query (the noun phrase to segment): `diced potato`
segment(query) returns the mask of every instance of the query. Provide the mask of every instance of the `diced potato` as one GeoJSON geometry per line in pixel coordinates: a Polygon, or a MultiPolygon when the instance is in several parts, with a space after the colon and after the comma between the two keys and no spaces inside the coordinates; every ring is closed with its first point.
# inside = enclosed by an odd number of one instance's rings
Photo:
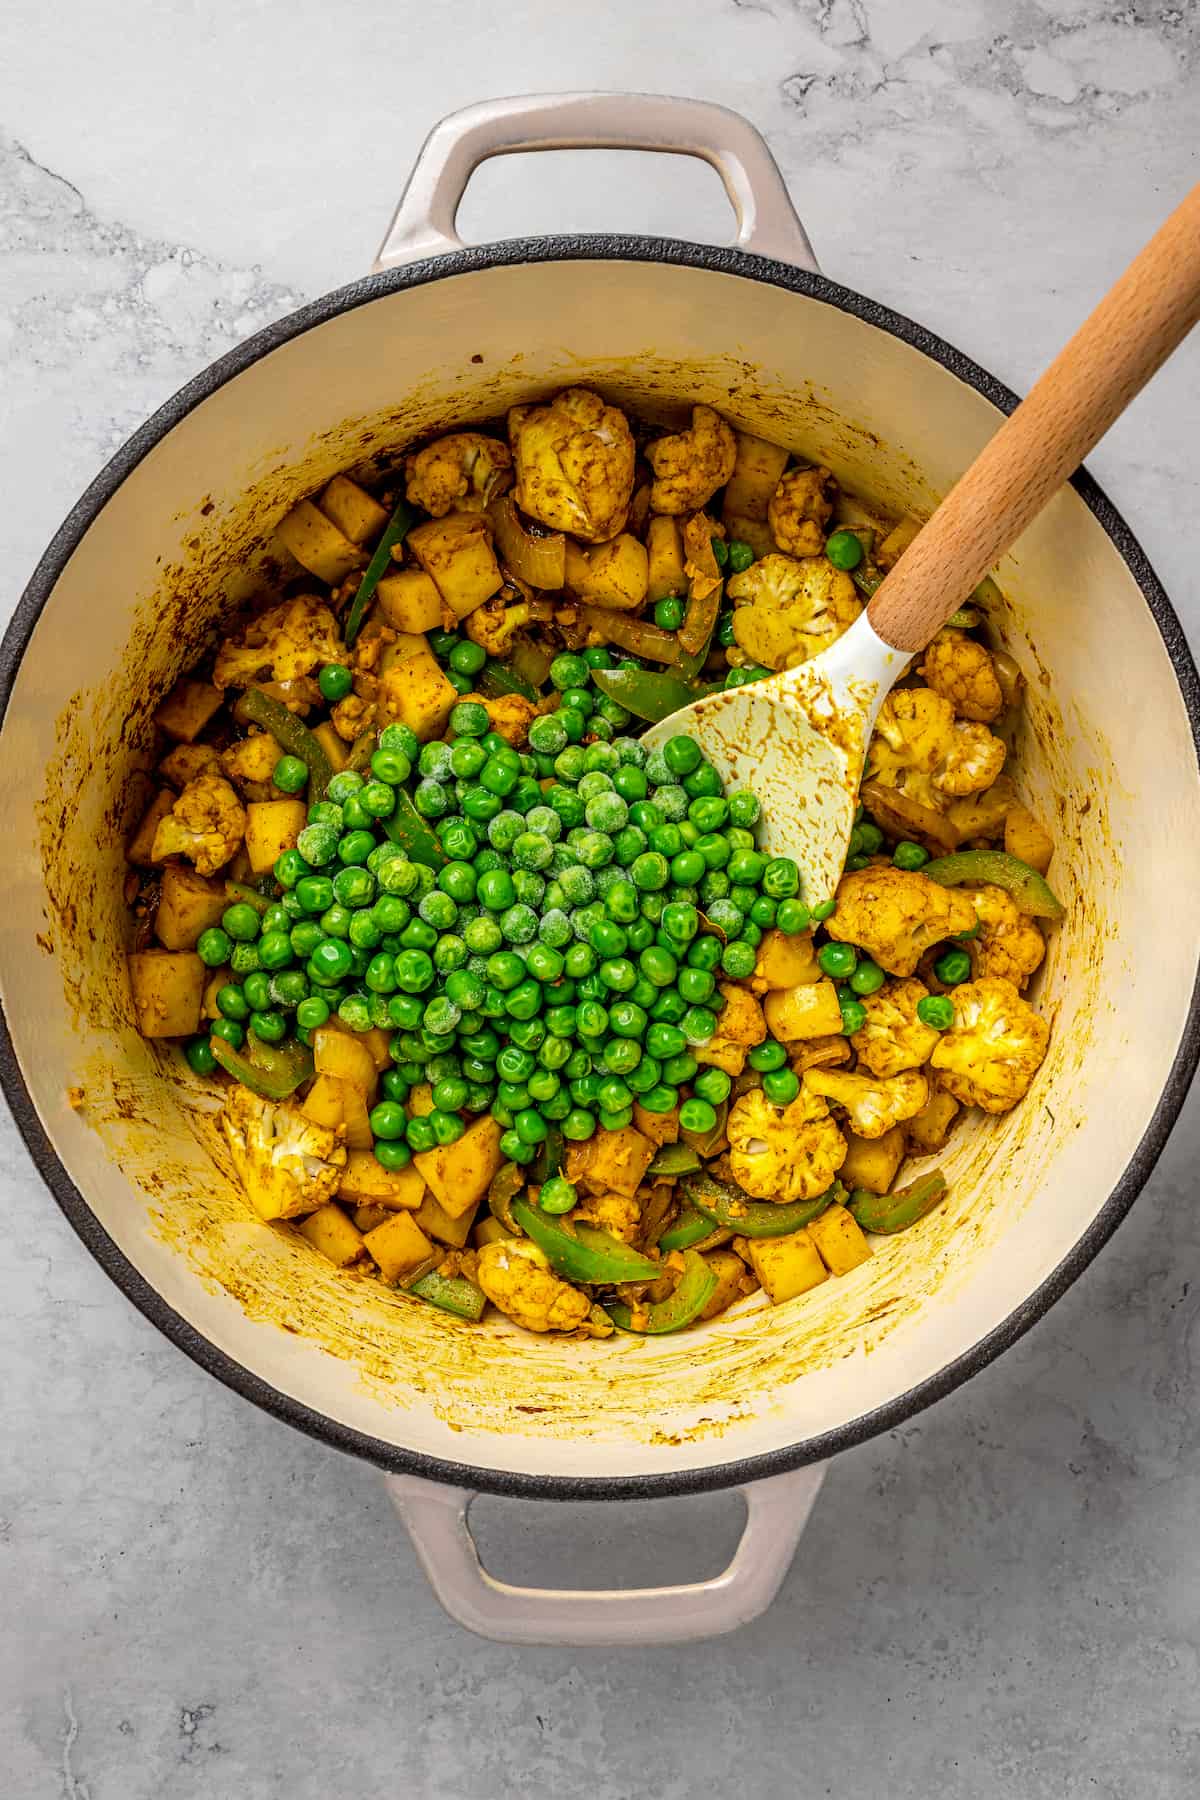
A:
{"type": "Polygon", "coordinates": [[[231,981],[232,973],[229,965],[209,972],[202,998],[201,1016],[203,1020],[215,1019],[220,1016],[220,1010],[216,1002],[216,996],[220,989],[231,981]]]}
{"type": "Polygon", "coordinates": [[[279,524],[276,532],[281,543],[304,568],[331,586],[337,585],[353,570],[361,566],[364,560],[361,550],[310,500],[299,503],[279,524]]]}
{"type": "Polygon", "coordinates": [[[876,558],[879,568],[890,569],[912,542],[921,529],[921,522],[911,517],[905,517],[879,543],[876,552],[876,558]]]}
{"type": "Polygon", "coordinates": [[[444,1210],[453,1218],[473,1212],[486,1193],[491,1181],[504,1160],[500,1150],[501,1127],[492,1117],[485,1115],[475,1120],[457,1141],[416,1155],[413,1160],[444,1210]]]}
{"type": "Polygon", "coordinates": [[[834,1203],[809,1224],[807,1229],[830,1273],[835,1276],[845,1275],[868,1259],[872,1252],[860,1227],[844,1206],[834,1203]]]}
{"type": "Polygon", "coordinates": [[[221,757],[211,745],[178,743],[163,757],[158,766],[158,774],[178,792],[205,773],[222,774],[221,757]]]}
{"type": "Polygon", "coordinates": [[[650,1140],[656,1147],[677,1142],[679,1137],[679,1122],[678,1107],[666,1113],[649,1112],[635,1099],[634,1106],[634,1124],[639,1132],[650,1140]]]}
{"type": "Polygon", "coordinates": [[[157,792],[140,821],[127,847],[126,858],[132,864],[143,867],[150,867],[153,863],[153,846],[158,824],[172,810],[176,796],[170,789],[164,788],[157,792]]]}
{"type": "Polygon", "coordinates": [[[377,1205],[392,1210],[416,1211],[421,1205],[426,1191],[424,1178],[412,1163],[400,1170],[390,1171],[384,1168],[370,1150],[350,1149],[338,1189],[339,1198],[352,1203],[377,1205]]]}
{"type": "Polygon", "coordinates": [[[770,1031],[784,1043],[836,1033],[841,1029],[842,1019],[836,988],[833,982],[826,977],[814,982],[802,983],[789,989],[773,990],[764,995],[763,1010],[770,1031]]]}
{"type": "Polygon", "coordinates": [[[335,772],[340,772],[348,765],[349,749],[329,720],[313,729],[313,735],[324,750],[335,772]]]}
{"type": "Polygon", "coordinates": [[[769,526],[766,522],[740,515],[733,514],[726,508],[723,518],[729,542],[740,541],[750,545],[756,560],[777,552],[777,547],[769,526]]]}
{"type": "Polygon", "coordinates": [[[413,631],[397,630],[394,642],[387,646],[381,660],[381,670],[385,672],[392,667],[415,658],[431,654],[429,645],[425,636],[421,633],[413,631]]]}
{"type": "Polygon", "coordinates": [[[764,933],[756,955],[755,976],[772,988],[781,989],[807,983],[819,983],[823,975],[813,948],[812,934],[808,932],[789,935],[773,928],[764,933]]]}
{"type": "Polygon", "coordinates": [[[443,604],[437,585],[424,570],[412,569],[381,578],[376,591],[380,611],[388,624],[403,632],[425,632],[439,628],[442,624],[443,604]]]}
{"type": "Polygon", "coordinates": [[[724,510],[727,515],[740,515],[751,520],[766,521],[769,503],[789,460],[789,450],[768,440],[738,431],[736,435],[737,450],[733,472],[725,488],[724,510]]]}
{"type": "Polygon", "coordinates": [[[366,1249],[363,1235],[337,1204],[329,1202],[319,1208],[306,1219],[299,1223],[298,1230],[319,1252],[340,1268],[346,1267],[365,1256],[366,1249]]]}
{"type": "Polygon", "coordinates": [[[345,1099],[346,1083],[328,1074],[318,1074],[301,1106],[301,1110],[311,1121],[332,1131],[345,1125],[345,1099]]]}
{"type": "Polygon", "coordinates": [[[498,1219],[488,1216],[473,1227],[472,1241],[475,1248],[482,1249],[488,1244],[508,1239],[513,1236],[498,1219]]]}
{"type": "Polygon", "coordinates": [[[597,1192],[613,1193],[627,1197],[633,1196],[641,1183],[654,1153],[655,1146],[647,1136],[631,1124],[615,1130],[601,1129],[582,1145],[572,1147],[572,1157],[577,1160],[588,1186],[597,1192]]]}
{"type": "Polygon", "coordinates": [[[361,486],[344,475],[336,475],[320,494],[318,502],[321,511],[330,519],[343,535],[358,546],[382,534],[388,516],[384,508],[361,486]]]}
{"type": "Polygon", "coordinates": [[[431,654],[426,650],[424,654],[392,664],[382,672],[380,689],[385,709],[389,716],[409,726],[422,743],[441,736],[445,730],[450,713],[458,698],[456,691],[431,654]]]}
{"type": "Polygon", "coordinates": [[[742,1282],[745,1272],[741,1259],[731,1250],[717,1250],[704,1257],[708,1267],[717,1277],[717,1288],[699,1315],[701,1320],[711,1319],[726,1309],[740,1295],[742,1282]]]}
{"type": "Polygon", "coordinates": [[[390,1034],[377,1026],[367,1031],[355,1034],[371,1056],[377,1071],[381,1072],[391,1066],[390,1034]]]}
{"type": "Polygon", "coordinates": [[[353,1086],[369,1104],[373,1104],[377,1087],[377,1073],[375,1063],[369,1051],[357,1035],[327,1024],[314,1031],[312,1041],[315,1068],[318,1075],[330,1075],[353,1086]]]}
{"type": "Polygon", "coordinates": [[[1037,818],[1026,807],[1018,806],[1008,811],[1005,818],[1004,847],[1007,853],[1018,858],[1044,875],[1048,869],[1054,852],[1054,840],[1037,818]]]}
{"type": "Polygon", "coordinates": [[[426,1190],[420,1206],[413,1215],[417,1222],[428,1236],[452,1248],[461,1249],[465,1246],[472,1227],[474,1212],[469,1210],[455,1217],[448,1213],[432,1193],[426,1190]]]}
{"type": "Polygon", "coordinates": [[[138,1026],[144,1036],[152,1038],[185,1036],[195,1033],[199,1027],[206,972],[204,962],[193,952],[172,952],[165,950],[149,950],[131,954],[127,959],[138,1026]]]}
{"type": "Polygon", "coordinates": [[[155,713],[155,721],[166,734],[178,742],[192,743],[211,720],[224,701],[223,691],[210,684],[184,678],[179,680],[155,713]]]}
{"type": "Polygon", "coordinates": [[[365,1234],[387,1222],[394,1215],[387,1209],[373,1204],[355,1208],[353,1223],[360,1232],[365,1234]]]}
{"type": "Polygon", "coordinates": [[[879,1138],[865,1139],[843,1127],[843,1133],[848,1146],[846,1158],[839,1172],[839,1177],[848,1189],[863,1188],[878,1194],[888,1193],[904,1157],[906,1148],[906,1133],[903,1126],[895,1126],[879,1138]]]}
{"type": "Polygon", "coordinates": [[[1002,836],[1008,814],[1017,802],[1015,787],[1009,775],[1001,774],[989,789],[954,800],[947,810],[947,819],[961,841],[980,837],[993,839],[1002,836]]]}
{"type": "Polygon", "coordinates": [[[673,516],[657,515],[650,519],[647,535],[647,600],[652,603],[670,596],[683,597],[687,592],[688,584],[685,572],[681,529],[679,521],[673,516]]]}
{"type": "Polygon", "coordinates": [[[566,545],[565,584],[569,591],[590,602],[616,610],[633,611],[641,607],[647,597],[648,575],[647,549],[632,534],[623,533],[614,538],[585,548],[568,539],[566,545]]]}
{"type": "Polygon", "coordinates": [[[369,1101],[355,1085],[346,1082],[344,1097],[345,1141],[350,1151],[371,1150],[374,1142],[374,1135],[369,1122],[369,1101]]]}
{"type": "Polygon", "coordinates": [[[299,799],[283,799],[248,803],[245,843],[252,871],[256,875],[268,873],[281,853],[295,847],[299,834],[307,823],[307,809],[304,801],[299,799]]]}
{"type": "Polygon", "coordinates": [[[443,600],[458,619],[464,618],[491,597],[503,584],[503,577],[492,548],[490,529],[487,519],[480,513],[456,512],[439,519],[432,519],[410,531],[407,542],[422,567],[435,583],[443,600]]]}
{"type": "Polygon", "coordinates": [[[412,1086],[408,1099],[409,1114],[413,1117],[425,1117],[434,1110],[434,1104],[431,1083],[419,1082],[412,1086]]]}
{"type": "Polygon", "coordinates": [[[433,1244],[408,1213],[397,1212],[385,1223],[377,1226],[365,1236],[365,1248],[378,1266],[383,1280],[393,1284],[410,1275],[433,1256],[433,1244]]]}
{"type": "Polygon", "coordinates": [[[930,1095],[925,1107],[906,1124],[910,1141],[917,1151],[931,1153],[944,1147],[951,1127],[959,1111],[959,1103],[940,1086],[931,1084],[930,1095]]]}
{"type": "Polygon", "coordinates": [[[164,948],[171,951],[193,950],[202,932],[219,923],[228,903],[223,883],[200,876],[188,864],[170,863],[163,868],[159,903],[155,918],[155,934],[164,948]]]}
{"type": "Polygon", "coordinates": [[[233,859],[222,872],[224,879],[249,884],[254,876],[244,842],[236,853],[233,859]]]}
{"type": "Polygon", "coordinates": [[[772,1304],[778,1305],[811,1289],[828,1278],[828,1272],[808,1228],[774,1239],[746,1240],[746,1251],[751,1267],[772,1304]]]}

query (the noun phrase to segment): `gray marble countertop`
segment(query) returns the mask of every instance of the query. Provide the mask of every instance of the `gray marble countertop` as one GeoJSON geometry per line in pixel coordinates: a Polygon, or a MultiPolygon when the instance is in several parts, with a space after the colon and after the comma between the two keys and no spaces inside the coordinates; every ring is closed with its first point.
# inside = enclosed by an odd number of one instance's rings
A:
{"type": "MultiPolygon", "coordinates": [[[[1016,1350],[912,1425],[837,1462],[778,1604],[740,1636],[682,1652],[516,1652],[469,1638],[441,1616],[374,1475],[262,1416],[190,1365],[131,1310],[59,1218],[6,1118],[0,1124],[0,1786],[8,1800],[457,1800],[810,1795],[1147,1800],[1195,1794],[1200,1783],[1200,1430],[1194,1417],[1200,1239],[1193,1172],[1200,1119],[1192,1104],[1133,1216],[1091,1270],[1016,1350]]],[[[264,0],[242,7],[184,0],[6,0],[0,16],[0,535],[6,617],[38,554],[79,491],[144,415],[230,343],[368,263],[422,134],[441,113],[488,94],[586,86],[691,92],[742,109],[768,134],[828,273],[921,319],[1020,389],[1197,175],[1200,19],[1184,0],[612,0],[590,11],[533,0],[501,8],[264,0]]],[[[738,1528],[736,1503],[722,1499],[554,1512],[524,1504],[484,1503],[479,1526],[493,1566],[516,1579],[682,1578],[721,1566],[738,1528]]],[[[491,165],[467,200],[468,236],[609,226],[712,238],[728,230],[719,190],[699,166],[654,164],[646,180],[571,160],[491,165]]],[[[1148,548],[1195,639],[1200,345],[1191,345],[1115,429],[1092,463],[1148,548]]]]}

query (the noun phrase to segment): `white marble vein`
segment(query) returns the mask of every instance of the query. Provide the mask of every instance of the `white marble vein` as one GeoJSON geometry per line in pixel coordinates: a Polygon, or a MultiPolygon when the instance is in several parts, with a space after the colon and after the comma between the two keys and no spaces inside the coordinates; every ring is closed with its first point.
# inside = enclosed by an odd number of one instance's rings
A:
{"type": "MultiPolygon", "coordinates": [[[[267,1420],[200,1374],[135,1315],[77,1244],[42,1191],[10,1125],[0,1125],[0,1785],[11,1800],[549,1799],[744,1793],[1051,1800],[1185,1800],[1200,1784],[1200,1429],[1196,1422],[1200,1247],[1193,1172],[1199,1122],[1193,1105],[1133,1217],[1087,1276],[1023,1344],[946,1404],[837,1464],[780,1602],[741,1637],[680,1654],[520,1654],[473,1641],[445,1623],[388,1511],[377,1478],[267,1420]]],[[[690,91],[743,109],[768,133],[829,273],[926,321],[1018,387],[1025,385],[1174,199],[1199,175],[1200,10],[1142,0],[615,0],[590,11],[530,0],[506,8],[255,0],[236,8],[185,0],[9,0],[0,11],[0,534],[5,612],[76,493],[145,414],[230,343],[369,262],[418,142],[437,115],[487,94],[586,86],[690,91]]],[[[717,1499],[661,1508],[588,1508],[579,1520],[499,1503],[483,1511],[486,1548],[516,1578],[684,1575],[721,1562],[737,1527],[733,1506],[717,1499]]],[[[1138,403],[1093,461],[1148,546],[1194,633],[1200,354],[1192,346],[1138,403]]],[[[710,181],[673,165],[649,180],[577,160],[494,166],[467,199],[470,235],[607,225],[705,236],[726,228],[710,181]]]]}

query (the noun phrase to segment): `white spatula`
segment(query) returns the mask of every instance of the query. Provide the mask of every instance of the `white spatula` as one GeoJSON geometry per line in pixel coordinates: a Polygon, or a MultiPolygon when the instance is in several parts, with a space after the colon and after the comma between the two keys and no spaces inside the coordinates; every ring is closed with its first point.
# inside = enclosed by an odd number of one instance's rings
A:
{"type": "Polygon", "coordinates": [[[798,862],[809,905],[831,899],[844,865],[868,743],[880,706],[895,682],[1065,481],[1200,317],[1200,184],[1161,227],[954,487],[875,592],[865,612],[834,645],[803,665],[760,682],[706,696],[652,728],[643,739],[650,749],[685,731],[695,738],[732,789],[750,788],[763,803],[763,845],[798,862]]]}

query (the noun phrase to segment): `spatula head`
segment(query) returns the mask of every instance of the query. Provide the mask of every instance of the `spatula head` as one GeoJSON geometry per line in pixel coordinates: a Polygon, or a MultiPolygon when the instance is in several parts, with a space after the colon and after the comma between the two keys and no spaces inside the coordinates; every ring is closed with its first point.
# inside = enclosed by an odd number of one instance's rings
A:
{"type": "Polygon", "coordinates": [[[832,898],[845,862],[868,744],[881,701],[910,659],[877,638],[863,617],[835,645],[807,663],[771,679],[708,695],[648,730],[642,742],[654,749],[679,733],[693,736],[725,781],[727,792],[748,789],[762,805],[760,843],[773,854],[791,856],[800,867],[802,897],[810,907],[832,898]]]}

